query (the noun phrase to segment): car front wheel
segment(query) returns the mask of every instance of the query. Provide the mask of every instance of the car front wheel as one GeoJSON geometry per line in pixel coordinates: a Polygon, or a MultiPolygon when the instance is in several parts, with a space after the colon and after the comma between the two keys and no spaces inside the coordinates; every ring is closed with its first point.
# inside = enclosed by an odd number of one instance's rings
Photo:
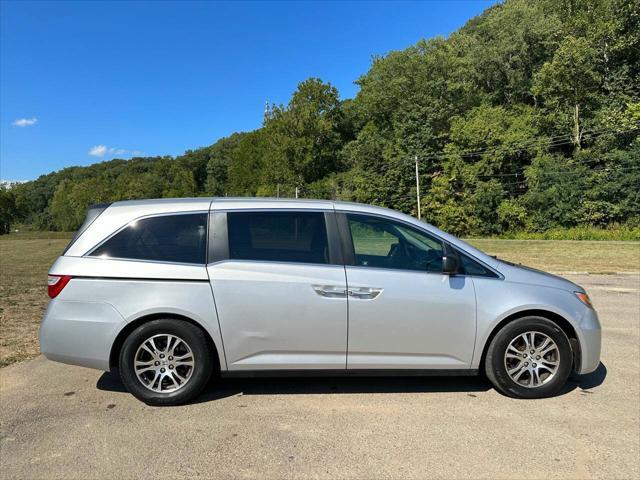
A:
{"type": "Polygon", "coordinates": [[[502,328],[493,339],[488,348],[485,363],[486,374],[497,390],[509,396],[520,398],[542,398],[556,395],[564,385],[572,369],[572,353],[570,343],[565,333],[557,324],[543,317],[529,316],[512,321],[502,328]]]}

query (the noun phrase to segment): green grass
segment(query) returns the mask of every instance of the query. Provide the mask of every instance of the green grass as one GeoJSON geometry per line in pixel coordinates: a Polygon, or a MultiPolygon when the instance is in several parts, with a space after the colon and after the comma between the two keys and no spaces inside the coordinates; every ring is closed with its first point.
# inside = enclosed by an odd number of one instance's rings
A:
{"type": "Polygon", "coordinates": [[[640,227],[633,227],[616,225],[606,229],[594,227],[578,227],[551,229],[544,232],[515,232],[503,234],[498,238],[508,239],[531,240],[594,240],[599,241],[603,240],[618,241],[640,241],[640,227]]]}
{"type": "Polygon", "coordinates": [[[33,229],[30,225],[18,225],[12,228],[12,232],[8,235],[0,236],[0,240],[15,240],[26,239],[24,240],[41,239],[52,240],[63,239],[68,242],[76,232],[41,231],[33,229]]]}
{"type": "MultiPolygon", "coordinates": [[[[62,252],[73,234],[64,232],[23,231],[0,237],[0,367],[39,355],[37,335],[42,315],[48,300],[46,292],[46,275],[55,258],[62,252]]],[[[584,271],[594,273],[607,273],[621,271],[640,271],[640,242],[586,241],[470,239],[470,243],[488,253],[515,262],[550,271],[584,271]]],[[[387,241],[378,242],[371,240],[370,247],[373,251],[388,252],[389,245],[387,241]]]]}
{"type": "Polygon", "coordinates": [[[48,300],[46,284],[47,273],[52,263],[65,247],[71,237],[70,233],[47,232],[22,232],[0,236],[0,367],[34,356],[39,353],[37,335],[41,317],[48,300]]]}
{"type": "Polygon", "coordinates": [[[640,271],[640,242],[632,241],[582,241],[560,240],[512,240],[490,239],[469,239],[466,241],[479,249],[491,255],[495,255],[503,259],[552,272],[564,272],[573,271],[595,273],[634,272],[640,271]]]}

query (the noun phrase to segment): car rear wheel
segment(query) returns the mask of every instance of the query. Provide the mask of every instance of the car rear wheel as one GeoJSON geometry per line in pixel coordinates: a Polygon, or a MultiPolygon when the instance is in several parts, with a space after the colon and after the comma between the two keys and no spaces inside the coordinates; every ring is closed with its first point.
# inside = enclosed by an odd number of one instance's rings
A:
{"type": "Polygon", "coordinates": [[[557,324],[546,318],[534,316],[528,316],[510,322],[497,333],[489,345],[485,361],[485,373],[497,390],[509,396],[520,398],[542,398],[555,395],[564,385],[572,369],[572,353],[570,343],[565,333],[557,324]]]}
{"type": "Polygon", "coordinates": [[[201,329],[186,321],[173,319],[157,319],[144,324],[133,331],[126,339],[120,353],[120,371],[123,382],[128,390],[137,398],[150,405],[178,405],[192,400],[203,390],[212,374],[213,354],[201,329]]]}

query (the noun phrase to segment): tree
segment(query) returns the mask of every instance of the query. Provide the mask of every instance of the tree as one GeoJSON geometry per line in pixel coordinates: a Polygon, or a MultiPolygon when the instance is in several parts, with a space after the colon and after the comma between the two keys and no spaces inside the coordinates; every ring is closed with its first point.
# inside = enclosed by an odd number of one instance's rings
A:
{"type": "Polygon", "coordinates": [[[576,147],[580,148],[584,129],[583,120],[584,116],[592,112],[597,105],[600,97],[599,92],[601,76],[598,70],[599,62],[596,51],[591,45],[587,39],[582,38],[568,37],[560,46],[550,61],[546,62],[534,77],[533,94],[541,96],[549,107],[553,108],[564,123],[570,123],[565,120],[571,117],[572,131],[572,140],[576,147]]]}
{"type": "Polygon", "coordinates": [[[78,229],[84,220],[87,209],[91,204],[104,202],[110,199],[107,185],[98,178],[93,178],[73,183],[67,180],[61,182],[56,190],[49,209],[55,226],[58,230],[67,231],[73,231],[78,229]]]}
{"type": "Polygon", "coordinates": [[[248,134],[244,133],[235,133],[230,136],[223,138],[207,149],[207,155],[208,159],[206,168],[207,176],[205,191],[209,194],[217,196],[221,196],[227,194],[228,186],[229,169],[233,159],[233,153],[238,146],[248,134]]]}
{"type": "Polygon", "coordinates": [[[561,37],[562,23],[560,18],[538,1],[522,0],[513,0],[504,4],[499,4],[485,12],[481,18],[470,21],[458,34],[463,36],[467,45],[464,51],[465,61],[469,66],[469,75],[476,89],[483,93],[487,102],[493,105],[513,106],[519,103],[534,104],[531,92],[533,74],[553,55],[561,37]]]}
{"type": "Polygon", "coordinates": [[[263,166],[264,162],[263,158],[266,147],[264,129],[259,129],[243,136],[235,147],[230,153],[230,163],[228,171],[228,191],[230,195],[251,196],[256,195],[261,185],[264,181],[263,166]]]}
{"type": "Polygon", "coordinates": [[[265,167],[265,179],[272,187],[279,183],[289,182],[299,186],[318,180],[332,172],[340,169],[339,160],[339,153],[342,146],[342,139],[340,134],[341,118],[340,103],[337,89],[328,83],[323,83],[320,79],[312,78],[299,84],[287,106],[274,106],[264,125],[264,132],[266,144],[265,167]]]}
{"type": "Polygon", "coordinates": [[[15,196],[9,187],[2,185],[4,186],[0,186],[0,234],[8,234],[11,230],[11,225],[15,218],[16,212],[15,196]]]}

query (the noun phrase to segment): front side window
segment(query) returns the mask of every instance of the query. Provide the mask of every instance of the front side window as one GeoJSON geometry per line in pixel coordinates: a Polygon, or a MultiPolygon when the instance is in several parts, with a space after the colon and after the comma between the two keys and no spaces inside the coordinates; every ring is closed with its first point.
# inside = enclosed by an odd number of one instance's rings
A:
{"type": "Polygon", "coordinates": [[[442,272],[443,247],[441,242],[416,229],[414,229],[399,222],[365,215],[348,214],[347,218],[353,242],[356,265],[369,267],[434,272],[442,272]]]}
{"type": "Polygon", "coordinates": [[[202,264],[206,264],[207,220],[208,215],[204,213],[192,214],[169,215],[145,218],[132,222],[123,229],[94,250],[90,255],[101,257],[202,264]]]}
{"type": "Polygon", "coordinates": [[[497,278],[497,275],[470,258],[466,255],[459,253],[461,265],[460,266],[460,272],[466,275],[477,276],[481,276],[488,277],[497,278]]]}
{"type": "Polygon", "coordinates": [[[319,212],[231,212],[227,214],[230,259],[325,264],[329,263],[327,234],[325,225],[324,214],[319,212]]]}

